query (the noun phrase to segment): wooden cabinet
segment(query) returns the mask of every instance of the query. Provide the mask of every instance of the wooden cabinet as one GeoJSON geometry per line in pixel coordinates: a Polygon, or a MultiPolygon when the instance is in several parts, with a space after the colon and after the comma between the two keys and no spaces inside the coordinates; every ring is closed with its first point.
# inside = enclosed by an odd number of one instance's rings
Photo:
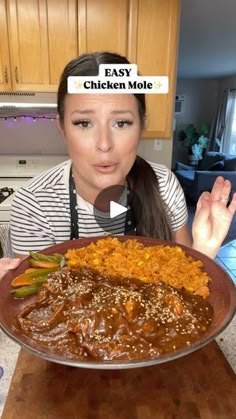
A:
{"type": "Polygon", "coordinates": [[[7,22],[6,7],[5,0],[0,0],[0,91],[4,92],[5,91],[10,91],[12,87],[11,78],[10,62],[9,47],[8,39],[7,22]]]}
{"type": "Polygon", "coordinates": [[[78,0],[78,24],[79,50],[80,54],[85,52],[106,51],[116,52],[122,55],[127,55],[128,35],[129,0],[78,0]]]}
{"type": "Polygon", "coordinates": [[[105,51],[117,52],[126,56],[133,63],[137,63],[141,75],[169,76],[169,93],[165,95],[150,94],[147,98],[147,120],[146,129],[143,138],[170,138],[172,134],[172,127],[176,72],[176,59],[178,44],[180,0],[28,0],[0,0],[0,90],[27,91],[57,91],[59,77],[65,64],[71,59],[84,52],[105,51]]]}
{"type": "Polygon", "coordinates": [[[176,77],[176,69],[178,46],[179,22],[179,0],[137,0],[133,2],[133,20],[132,24],[135,29],[131,34],[129,56],[132,62],[136,62],[141,74],[147,76],[169,76],[169,94],[151,94],[146,96],[147,108],[146,130],[143,134],[143,138],[172,138],[172,133],[173,113],[176,77]]]}
{"type": "Polygon", "coordinates": [[[176,72],[176,59],[178,44],[180,0],[78,0],[79,53],[105,50],[117,52],[126,56],[133,63],[137,63],[140,73],[145,76],[169,76],[169,91],[168,95],[152,94],[147,96],[147,117],[146,128],[143,134],[143,138],[172,138],[173,109],[174,103],[176,72]]]}
{"type": "Polygon", "coordinates": [[[57,89],[59,78],[64,66],[67,62],[78,54],[77,30],[77,0],[6,0],[8,19],[8,35],[11,63],[11,79],[12,81],[11,90],[16,91],[56,91],[57,89]]]}

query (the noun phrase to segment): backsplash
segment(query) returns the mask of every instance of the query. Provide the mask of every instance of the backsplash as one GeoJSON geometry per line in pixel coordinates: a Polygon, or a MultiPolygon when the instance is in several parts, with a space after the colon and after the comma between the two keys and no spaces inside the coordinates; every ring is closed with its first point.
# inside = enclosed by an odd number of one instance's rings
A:
{"type": "MultiPolygon", "coordinates": [[[[55,120],[36,119],[34,122],[33,118],[15,118],[10,118],[5,121],[4,119],[0,119],[0,155],[7,155],[67,155],[67,150],[62,136],[59,131],[55,120]]],[[[140,142],[138,151],[139,155],[146,159],[154,162],[163,164],[170,168],[171,167],[172,145],[172,140],[162,140],[162,151],[155,151],[153,140],[149,140],[141,140],[140,142]]]]}
{"type": "Polygon", "coordinates": [[[24,119],[22,118],[18,118],[14,121],[13,117],[6,120],[0,119],[0,154],[3,155],[5,154],[9,155],[13,154],[28,155],[42,155],[46,154],[57,155],[66,155],[67,153],[66,147],[63,139],[57,127],[55,120],[50,120],[36,119],[35,121],[31,118],[24,119]]]}

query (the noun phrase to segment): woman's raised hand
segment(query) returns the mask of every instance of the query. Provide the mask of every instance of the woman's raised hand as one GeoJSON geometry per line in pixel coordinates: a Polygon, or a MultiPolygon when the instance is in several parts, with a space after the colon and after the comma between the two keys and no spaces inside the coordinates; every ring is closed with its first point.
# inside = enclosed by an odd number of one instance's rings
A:
{"type": "Polygon", "coordinates": [[[194,217],[192,229],[193,241],[193,248],[213,258],[215,257],[220,247],[228,232],[232,220],[236,210],[236,194],[235,192],[229,206],[228,204],[231,187],[230,181],[226,180],[222,177],[218,177],[215,182],[211,192],[204,192],[200,197],[197,204],[196,212],[194,217]]]}

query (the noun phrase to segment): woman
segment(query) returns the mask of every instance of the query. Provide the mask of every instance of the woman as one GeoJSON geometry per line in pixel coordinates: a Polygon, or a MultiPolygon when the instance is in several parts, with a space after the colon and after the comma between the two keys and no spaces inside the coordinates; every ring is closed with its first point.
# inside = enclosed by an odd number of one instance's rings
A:
{"type": "MultiPolygon", "coordinates": [[[[17,192],[12,206],[11,225],[11,235],[13,251],[21,258],[30,251],[36,251],[57,243],[71,239],[104,234],[104,228],[100,225],[106,225],[105,230],[113,234],[126,234],[127,221],[126,214],[114,221],[103,212],[99,211],[99,217],[94,217],[94,205],[97,198],[102,191],[114,185],[124,186],[124,190],[118,201],[130,205],[129,215],[138,235],[149,236],[172,240],[191,247],[192,240],[187,227],[187,208],[183,192],[175,176],[163,165],[148,163],[136,154],[146,114],[145,99],[144,94],[67,94],[67,80],[69,76],[97,76],[99,71],[99,64],[128,64],[128,60],[118,54],[105,53],[84,54],[69,63],[62,73],[58,91],[58,125],[67,145],[70,160],[38,176],[17,192]]],[[[194,224],[193,247],[210,254],[210,246],[206,245],[202,227],[199,231],[199,220],[209,211],[210,217],[215,207],[210,208],[210,203],[203,199],[199,205],[199,212],[194,224]]],[[[217,181],[212,197],[229,196],[230,184],[222,180],[217,181]]],[[[226,210],[226,202],[221,201],[216,204],[229,218],[234,211],[234,203],[226,210]]],[[[211,230],[210,223],[214,221],[209,219],[207,233],[210,244],[211,230]]],[[[216,241],[222,238],[217,236],[216,241]]]]}

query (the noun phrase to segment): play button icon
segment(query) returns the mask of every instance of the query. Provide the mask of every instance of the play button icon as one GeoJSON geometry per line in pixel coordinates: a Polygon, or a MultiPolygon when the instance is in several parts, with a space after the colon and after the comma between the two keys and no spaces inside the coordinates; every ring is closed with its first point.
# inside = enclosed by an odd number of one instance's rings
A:
{"type": "Polygon", "coordinates": [[[111,219],[116,217],[126,212],[127,212],[127,207],[125,207],[122,205],[121,205],[114,201],[110,201],[110,217],[111,219]]]}
{"type": "MultiPolygon", "coordinates": [[[[135,234],[135,226],[130,203],[132,197],[134,198],[134,194],[129,189],[127,185],[113,185],[102,190],[97,197],[95,201],[93,210],[95,219],[100,228],[105,232],[113,235],[122,234],[128,234],[132,235],[135,234]]],[[[139,206],[140,200],[134,199],[134,200],[136,207],[139,206]]]]}

